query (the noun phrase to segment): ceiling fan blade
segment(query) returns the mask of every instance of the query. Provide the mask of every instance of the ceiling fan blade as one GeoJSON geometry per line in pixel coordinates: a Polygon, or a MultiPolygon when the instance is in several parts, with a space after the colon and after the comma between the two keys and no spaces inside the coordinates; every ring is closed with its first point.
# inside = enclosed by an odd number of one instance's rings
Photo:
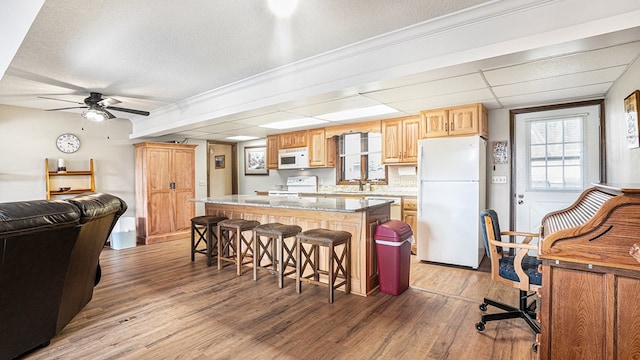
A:
{"type": "Polygon", "coordinates": [[[71,107],[61,108],[49,109],[45,109],[45,111],[56,111],[60,110],[75,109],[81,109],[88,108],[85,106],[82,106],[78,107],[71,107]]]}
{"type": "Polygon", "coordinates": [[[107,114],[109,119],[112,119],[117,117],[115,116],[111,113],[105,109],[103,107],[103,111],[107,114]]]}
{"type": "Polygon", "coordinates": [[[98,102],[98,104],[104,107],[114,105],[122,102],[118,100],[113,98],[103,98],[102,100],[98,102]]]}
{"type": "Polygon", "coordinates": [[[118,111],[136,114],[139,115],[148,116],[150,113],[146,111],[137,110],[124,108],[108,106],[108,109],[118,111]]]}
{"type": "Polygon", "coordinates": [[[85,104],[80,102],[75,101],[60,99],[48,97],[40,96],[37,97],[39,98],[52,100],[68,102],[78,104],[85,104]]]}

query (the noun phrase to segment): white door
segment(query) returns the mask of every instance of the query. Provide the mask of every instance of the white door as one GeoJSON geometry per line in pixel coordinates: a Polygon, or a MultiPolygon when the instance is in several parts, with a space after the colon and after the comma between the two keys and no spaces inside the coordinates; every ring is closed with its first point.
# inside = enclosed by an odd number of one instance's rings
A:
{"type": "Polygon", "coordinates": [[[515,207],[516,230],[523,231],[538,232],[542,217],[552,211],[562,209],[572,204],[583,190],[600,181],[600,156],[599,152],[600,122],[600,110],[598,105],[520,114],[515,115],[515,180],[516,184],[515,207]]]}

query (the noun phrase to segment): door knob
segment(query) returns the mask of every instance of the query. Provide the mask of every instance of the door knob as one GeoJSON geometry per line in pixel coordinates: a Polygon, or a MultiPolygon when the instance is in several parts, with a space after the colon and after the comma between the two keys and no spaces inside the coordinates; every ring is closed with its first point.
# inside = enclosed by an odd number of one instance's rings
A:
{"type": "Polygon", "coordinates": [[[524,194],[518,194],[517,196],[519,199],[523,199],[524,198],[524,194]]]}

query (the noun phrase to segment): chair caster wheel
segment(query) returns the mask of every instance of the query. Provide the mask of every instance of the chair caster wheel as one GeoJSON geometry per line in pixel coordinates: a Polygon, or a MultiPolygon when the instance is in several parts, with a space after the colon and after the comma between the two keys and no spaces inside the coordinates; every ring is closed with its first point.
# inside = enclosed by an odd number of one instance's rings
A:
{"type": "Polygon", "coordinates": [[[484,312],[485,311],[487,311],[487,304],[485,303],[483,303],[479,305],[479,309],[484,312]]]}
{"type": "Polygon", "coordinates": [[[485,323],[481,321],[482,322],[479,322],[475,324],[476,330],[481,331],[481,332],[485,330],[485,323]]]}
{"type": "Polygon", "coordinates": [[[532,348],[533,352],[537,353],[538,351],[538,343],[534,343],[532,346],[532,348]]]}

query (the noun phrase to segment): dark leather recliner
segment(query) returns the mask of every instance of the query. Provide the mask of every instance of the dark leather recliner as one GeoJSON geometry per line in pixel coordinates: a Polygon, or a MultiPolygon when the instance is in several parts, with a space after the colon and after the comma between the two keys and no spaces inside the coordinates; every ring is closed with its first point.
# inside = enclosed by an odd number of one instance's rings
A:
{"type": "Polygon", "coordinates": [[[85,194],[69,200],[41,200],[6,203],[0,203],[0,360],[11,359],[40,346],[48,345],[50,341],[86,304],[91,298],[97,277],[99,255],[117,219],[127,208],[126,203],[114,196],[106,194],[85,194]]]}
{"type": "Polygon", "coordinates": [[[80,231],[77,242],[73,249],[67,271],[56,329],[56,333],[60,332],[73,318],[92,298],[94,286],[98,284],[101,275],[99,260],[101,252],[117,220],[127,209],[126,203],[117,197],[107,194],[85,194],[68,200],[80,210],[80,231]]]}

